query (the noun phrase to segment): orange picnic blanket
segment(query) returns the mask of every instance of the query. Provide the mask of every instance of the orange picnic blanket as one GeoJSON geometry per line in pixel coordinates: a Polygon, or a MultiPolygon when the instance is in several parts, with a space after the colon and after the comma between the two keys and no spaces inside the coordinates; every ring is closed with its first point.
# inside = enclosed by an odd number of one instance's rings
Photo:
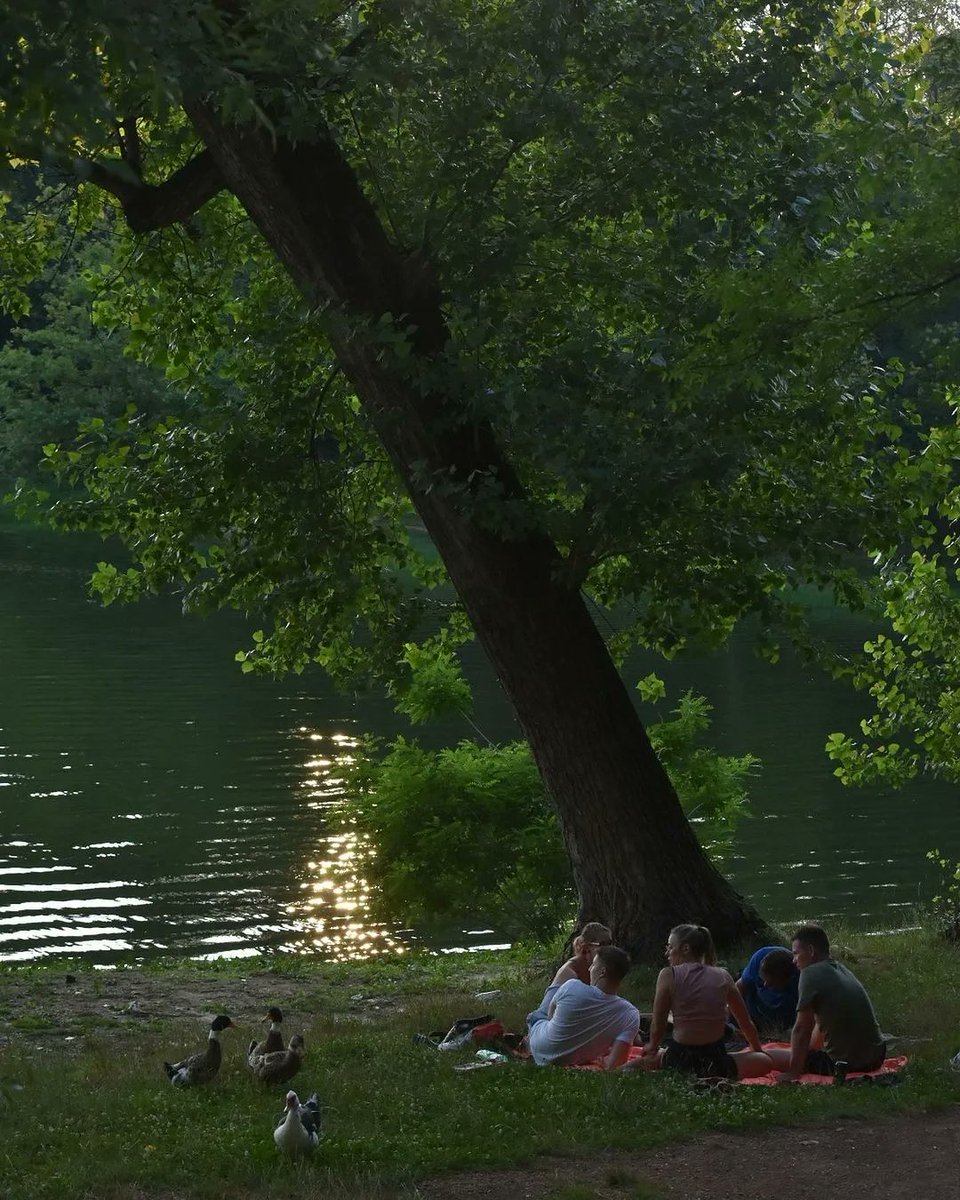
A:
{"type": "MultiPolygon", "coordinates": [[[[887,1057],[881,1067],[869,1072],[849,1072],[846,1076],[847,1081],[865,1077],[875,1077],[893,1074],[903,1069],[908,1060],[906,1056],[887,1057]]],[[[741,1080],[739,1082],[752,1085],[773,1085],[778,1083],[781,1072],[774,1070],[765,1075],[741,1080]]],[[[825,1075],[805,1073],[795,1081],[800,1084],[821,1085],[834,1083],[833,1075],[825,1075]]],[[[764,1042],[764,1049],[789,1049],[791,1045],[787,1042],[764,1042]]]]}
{"type": "MultiPolygon", "coordinates": [[[[881,1067],[871,1072],[849,1072],[845,1078],[853,1080],[867,1076],[874,1077],[893,1074],[903,1069],[908,1060],[906,1056],[888,1057],[881,1067]]],[[[732,1082],[754,1085],[773,1085],[778,1083],[781,1072],[774,1070],[765,1075],[732,1082]]],[[[796,1082],[800,1084],[813,1085],[833,1084],[834,1080],[833,1075],[803,1074],[796,1082]]],[[[582,1064],[572,1069],[595,1070],[602,1070],[605,1064],[602,1057],[588,1064],[582,1064]]],[[[632,1046],[629,1052],[627,1062],[633,1061],[644,1056],[645,1051],[643,1047],[632,1046]]],[[[789,1049],[790,1044],[786,1042],[764,1042],[764,1048],[789,1049]]]]}
{"type": "MultiPolygon", "coordinates": [[[[588,1063],[580,1064],[576,1064],[567,1069],[586,1070],[604,1070],[605,1056],[601,1056],[596,1059],[588,1063]]],[[[631,1046],[626,1062],[631,1062],[644,1056],[646,1048],[638,1046],[631,1046]]]]}

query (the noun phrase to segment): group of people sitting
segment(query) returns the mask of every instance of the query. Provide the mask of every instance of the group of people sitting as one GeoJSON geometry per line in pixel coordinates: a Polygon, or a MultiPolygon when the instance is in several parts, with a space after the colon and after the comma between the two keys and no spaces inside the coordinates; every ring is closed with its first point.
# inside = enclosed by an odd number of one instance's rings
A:
{"type": "Polygon", "coordinates": [[[870,1071],[882,1066],[887,1052],[869,996],[853,973],[831,957],[828,936],[820,926],[804,924],[793,933],[791,951],[770,945],[755,952],[738,980],[717,964],[711,933],[703,926],[680,924],[669,933],[665,953],[668,965],[658,975],[652,1011],[641,1037],[642,1016],[636,1007],[618,993],[631,964],[625,951],[613,945],[609,928],[591,922],[574,938],[573,956],[558,970],[538,1009],[528,1015],[528,1047],[537,1065],[582,1065],[602,1059],[605,1069],[674,1069],[703,1077],[746,1078],[779,1071],[781,1081],[790,1082],[807,1073],[835,1075],[846,1071],[870,1071]],[[778,1040],[789,1033],[789,1049],[762,1046],[761,1035],[778,1040]],[[728,1048],[734,1024],[739,1029],[741,1049],[728,1048]],[[631,1046],[645,1043],[644,1055],[630,1058],[631,1046]]]}

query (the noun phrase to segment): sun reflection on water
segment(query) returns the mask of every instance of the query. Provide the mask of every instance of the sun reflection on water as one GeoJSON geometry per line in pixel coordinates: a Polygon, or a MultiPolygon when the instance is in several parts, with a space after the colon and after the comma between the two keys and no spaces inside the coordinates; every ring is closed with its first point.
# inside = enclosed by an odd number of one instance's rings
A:
{"type": "MultiPolygon", "coordinates": [[[[367,839],[353,830],[339,830],[319,839],[301,871],[300,894],[285,910],[302,934],[304,941],[284,948],[299,952],[315,951],[332,961],[366,959],[379,955],[403,953],[405,946],[389,926],[371,917],[371,886],[364,872],[374,850],[367,839]]],[[[324,734],[302,727],[298,731],[312,746],[304,765],[307,775],[301,784],[308,807],[329,812],[343,793],[343,771],[352,761],[360,739],[346,733],[324,734]]]]}

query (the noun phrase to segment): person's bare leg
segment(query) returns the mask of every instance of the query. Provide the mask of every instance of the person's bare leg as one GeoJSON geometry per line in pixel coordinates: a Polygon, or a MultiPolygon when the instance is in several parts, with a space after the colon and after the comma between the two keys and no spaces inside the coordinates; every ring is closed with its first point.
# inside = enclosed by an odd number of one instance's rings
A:
{"type": "Polygon", "coordinates": [[[640,1056],[629,1061],[620,1069],[623,1071],[643,1071],[660,1070],[662,1063],[663,1050],[662,1049],[655,1054],[640,1056]]]}
{"type": "Polygon", "coordinates": [[[790,1064],[791,1050],[788,1048],[771,1048],[764,1051],[765,1055],[769,1058],[774,1070],[787,1070],[790,1064]]]}
{"type": "Polygon", "coordinates": [[[740,1079],[762,1076],[770,1073],[774,1066],[770,1056],[766,1052],[746,1051],[741,1051],[730,1054],[736,1064],[738,1073],[740,1079]]]}

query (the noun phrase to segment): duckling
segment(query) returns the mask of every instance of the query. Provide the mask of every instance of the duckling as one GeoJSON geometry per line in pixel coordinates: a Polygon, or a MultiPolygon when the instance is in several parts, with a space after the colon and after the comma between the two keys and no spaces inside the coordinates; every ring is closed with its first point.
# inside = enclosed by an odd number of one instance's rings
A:
{"type": "Polygon", "coordinates": [[[286,1154],[294,1156],[311,1151],[318,1145],[320,1134],[320,1107],[316,1092],[302,1105],[295,1091],[288,1091],[286,1099],[286,1108],[274,1130],[274,1141],[278,1148],[286,1154]]]}
{"type": "Polygon", "coordinates": [[[257,1056],[250,1054],[249,1063],[256,1077],[262,1082],[269,1084],[285,1083],[294,1077],[302,1065],[305,1053],[304,1040],[301,1035],[294,1035],[290,1040],[288,1049],[257,1056]]]}
{"type": "Polygon", "coordinates": [[[220,1068],[222,1057],[219,1035],[222,1030],[234,1026],[231,1018],[225,1014],[216,1016],[211,1023],[206,1050],[188,1057],[175,1064],[164,1062],[164,1069],[172,1084],[179,1087],[191,1086],[212,1081],[216,1076],[220,1068]]]}
{"type": "Polygon", "coordinates": [[[255,1039],[250,1042],[247,1057],[249,1066],[253,1068],[255,1058],[271,1053],[284,1051],[284,1043],[282,1033],[280,1028],[283,1018],[281,1010],[277,1007],[270,1007],[262,1021],[270,1021],[270,1028],[265,1038],[258,1043],[255,1039]]]}

